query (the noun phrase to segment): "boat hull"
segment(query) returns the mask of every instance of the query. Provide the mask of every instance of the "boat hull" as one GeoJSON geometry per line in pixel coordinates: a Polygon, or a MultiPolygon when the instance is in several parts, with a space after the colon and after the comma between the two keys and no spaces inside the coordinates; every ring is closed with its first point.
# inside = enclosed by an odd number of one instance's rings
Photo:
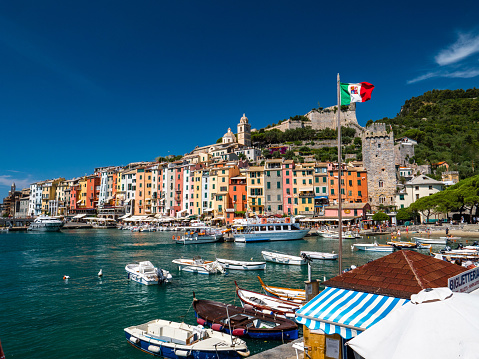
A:
{"type": "Polygon", "coordinates": [[[35,231],[54,232],[59,231],[63,227],[63,223],[58,224],[48,223],[32,223],[27,229],[27,230],[31,231],[35,231]]]}
{"type": "Polygon", "coordinates": [[[365,244],[354,244],[352,247],[357,250],[363,251],[380,252],[393,252],[395,248],[393,246],[387,245],[383,245],[365,244]]]}
{"type": "MultiPolygon", "coordinates": [[[[192,338],[184,338],[165,336],[150,331],[149,324],[153,324],[157,321],[153,321],[143,325],[130,327],[124,329],[126,340],[134,347],[155,356],[176,359],[184,358],[199,359],[237,359],[250,354],[244,341],[234,337],[232,338],[222,333],[217,333],[211,330],[201,329],[207,331],[210,338],[199,338],[197,341],[192,338]]],[[[194,333],[195,329],[192,326],[171,322],[167,325],[164,320],[160,322],[165,323],[164,328],[168,329],[170,333],[179,333],[183,332],[181,328],[186,328],[188,333],[194,333]]],[[[163,329],[159,329],[163,334],[163,329]]]]}
{"type": "Polygon", "coordinates": [[[235,242],[241,242],[245,243],[252,242],[278,241],[297,240],[303,239],[310,230],[296,230],[294,231],[288,231],[275,233],[273,232],[267,233],[269,232],[249,233],[245,233],[234,235],[235,242]]]}
{"type": "Polygon", "coordinates": [[[197,319],[197,323],[201,325],[206,325],[214,330],[237,336],[245,337],[254,339],[277,340],[293,340],[298,338],[298,325],[293,321],[288,319],[235,306],[207,300],[198,300],[194,299],[193,306],[197,319]]]}
{"type": "Polygon", "coordinates": [[[334,253],[328,253],[309,251],[301,251],[300,253],[306,255],[312,259],[329,260],[335,260],[338,258],[338,254],[334,253]]]}
{"type": "Polygon", "coordinates": [[[307,260],[303,258],[298,256],[293,256],[279,253],[273,252],[262,251],[263,258],[267,261],[276,263],[280,264],[293,265],[303,265],[307,264],[307,260]]]}
{"type": "Polygon", "coordinates": [[[447,243],[447,239],[445,237],[444,239],[438,238],[429,238],[413,237],[413,241],[414,240],[419,243],[428,244],[440,244],[444,245],[447,243]]]}
{"type": "Polygon", "coordinates": [[[224,259],[216,258],[217,261],[223,268],[231,270],[264,270],[266,266],[266,262],[254,262],[240,261],[236,261],[224,259]]]}

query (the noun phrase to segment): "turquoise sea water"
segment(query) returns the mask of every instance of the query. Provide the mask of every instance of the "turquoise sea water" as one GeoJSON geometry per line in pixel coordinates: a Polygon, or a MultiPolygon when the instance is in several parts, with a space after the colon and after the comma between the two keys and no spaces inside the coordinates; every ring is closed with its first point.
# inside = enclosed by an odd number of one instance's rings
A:
{"type": "MultiPolygon", "coordinates": [[[[276,250],[299,256],[300,250],[338,252],[338,241],[312,237],[296,241],[238,244],[231,242],[195,245],[179,245],[171,241],[172,232],[138,232],[90,229],[86,230],[65,230],[59,233],[15,232],[0,234],[0,266],[2,273],[0,284],[0,339],[7,358],[89,358],[93,359],[148,358],[148,355],[130,346],[125,340],[123,328],[158,318],[196,324],[194,313],[191,307],[193,290],[198,298],[241,305],[235,294],[235,280],[240,287],[261,292],[257,274],[269,285],[303,288],[308,275],[307,266],[290,266],[268,263],[264,271],[230,271],[224,275],[201,275],[179,271],[171,261],[177,258],[200,255],[208,261],[216,257],[240,260],[262,260],[261,250],[276,250]],[[149,260],[155,265],[170,271],[173,276],[172,283],[158,286],[145,286],[126,279],[125,264],[149,260]],[[101,268],[104,274],[101,279],[96,275],[101,268]],[[70,276],[69,280],[62,280],[64,275],[70,276]]],[[[349,246],[355,241],[343,240],[343,266],[360,265],[385,255],[381,253],[353,252],[349,246]]],[[[330,278],[338,274],[338,261],[313,261],[312,279],[330,278]]],[[[247,340],[251,353],[263,351],[282,343],[247,340]]],[[[365,238],[356,241],[370,243],[376,238],[365,238]]],[[[377,241],[386,242],[385,236],[377,241]]]]}

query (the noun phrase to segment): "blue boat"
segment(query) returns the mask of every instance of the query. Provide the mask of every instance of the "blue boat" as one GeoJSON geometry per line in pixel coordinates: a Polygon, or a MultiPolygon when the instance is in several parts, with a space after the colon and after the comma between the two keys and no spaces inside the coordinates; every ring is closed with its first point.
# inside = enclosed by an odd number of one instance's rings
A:
{"type": "Polygon", "coordinates": [[[298,325],[293,321],[284,317],[265,313],[251,309],[244,308],[209,300],[199,300],[194,297],[193,304],[198,324],[207,326],[214,330],[241,337],[246,337],[256,339],[290,341],[298,338],[298,325]]]}
{"type": "Polygon", "coordinates": [[[199,326],[193,326],[183,323],[179,323],[158,319],[140,325],[128,327],[124,329],[127,341],[134,347],[152,355],[175,359],[183,358],[198,359],[237,359],[248,356],[250,353],[245,342],[237,337],[232,336],[199,326]]]}
{"type": "Polygon", "coordinates": [[[233,234],[235,242],[255,242],[274,241],[295,240],[299,240],[305,237],[308,233],[310,229],[301,229],[298,223],[294,223],[294,219],[287,217],[283,219],[275,218],[249,218],[243,221],[244,223],[233,226],[233,234]]]}

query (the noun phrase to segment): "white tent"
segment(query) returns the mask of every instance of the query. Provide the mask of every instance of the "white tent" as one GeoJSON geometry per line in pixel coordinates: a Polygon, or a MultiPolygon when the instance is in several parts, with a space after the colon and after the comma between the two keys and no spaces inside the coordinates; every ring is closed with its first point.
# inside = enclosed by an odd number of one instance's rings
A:
{"type": "Polygon", "coordinates": [[[355,352],[367,359],[399,359],[432,358],[436,359],[475,358],[479,357],[479,302],[476,296],[465,293],[453,293],[449,288],[423,289],[419,294],[410,296],[412,301],[393,311],[378,323],[352,339],[347,343],[355,352]]]}

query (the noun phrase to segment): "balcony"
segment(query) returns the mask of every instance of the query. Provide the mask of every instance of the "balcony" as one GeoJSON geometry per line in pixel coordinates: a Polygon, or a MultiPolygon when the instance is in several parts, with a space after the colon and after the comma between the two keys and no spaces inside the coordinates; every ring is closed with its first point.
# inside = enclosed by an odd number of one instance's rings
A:
{"type": "Polygon", "coordinates": [[[316,213],[313,211],[299,211],[299,214],[302,215],[313,215],[316,213]]]}

